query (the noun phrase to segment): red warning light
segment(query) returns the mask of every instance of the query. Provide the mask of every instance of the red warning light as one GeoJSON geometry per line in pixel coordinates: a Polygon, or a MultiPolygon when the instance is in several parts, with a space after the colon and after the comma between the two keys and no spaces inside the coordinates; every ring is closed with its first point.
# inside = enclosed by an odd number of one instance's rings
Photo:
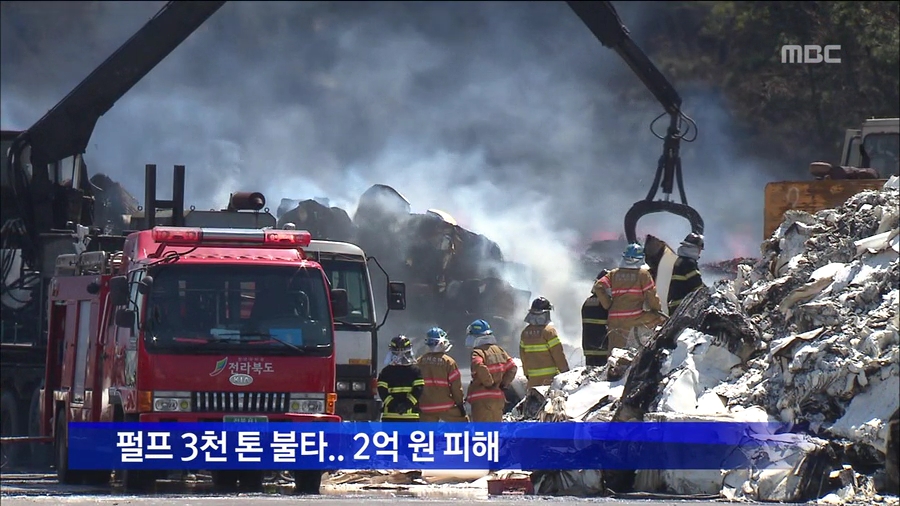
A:
{"type": "Polygon", "coordinates": [[[252,246],[266,248],[304,248],[309,246],[311,242],[311,235],[308,231],[300,230],[270,230],[248,229],[207,228],[173,227],[157,226],[152,231],[152,237],[153,241],[161,244],[191,246],[252,246]]]}
{"type": "Polygon", "coordinates": [[[268,245],[282,245],[288,247],[308,247],[311,242],[311,235],[308,231],[296,230],[266,230],[264,242],[268,245]]]}
{"type": "Polygon", "coordinates": [[[202,238],[202,229],[198,228],[174,227],[163,227],[154,227],[152,231],[152,238],[154,242],[173,244],[199,245],[202,238]]]}

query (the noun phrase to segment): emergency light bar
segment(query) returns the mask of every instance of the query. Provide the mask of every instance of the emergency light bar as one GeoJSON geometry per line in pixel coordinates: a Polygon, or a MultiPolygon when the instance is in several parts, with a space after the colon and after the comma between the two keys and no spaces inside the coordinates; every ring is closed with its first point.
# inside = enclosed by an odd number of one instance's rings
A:
{"type": "Polygon", "coordinates": [[[170,245],[193,246],[213,245],[234,246],[240,245],[282,248],[304,248],[309,246],[311,241],[311,235],[308,231],[300,230],[266,230],[214,228],[172,227],[162,226],[152,228],[152,238],[154,242],[170,245]]]}

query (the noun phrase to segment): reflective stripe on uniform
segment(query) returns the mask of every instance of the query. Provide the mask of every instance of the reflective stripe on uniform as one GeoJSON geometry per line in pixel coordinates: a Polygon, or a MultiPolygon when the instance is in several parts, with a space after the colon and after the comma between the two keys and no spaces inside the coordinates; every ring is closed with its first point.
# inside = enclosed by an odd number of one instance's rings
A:
{"type": "Polygon", "coordinates": [[[455,380],[460,378],[460,373],[458,369],[456,369],[448,375],[448,381],[451,382],[455,381],[455,380]]]}
{"type": "Polygon", "coordinates": [[[417,379],[413,381],[412,385],[413,387],[418,386],[424,386],[424,379],[417,379]]]}
{"type": "Polygon", "coordinates": [[[644,312],[642,308],[637,310],[632,310],[624,311],[626,310],[618,311],[609,311],[609,319],[626,318],[642,315],[644,312]]]}
{"type": "Polygon", "coordinates": [[[505,399],[505,395],[503,391],[499,390],[492,389],[490,390],[483,390],[472,393],[468,395],[468,399],[471,403],[471,401],[487,399],[505,399]]]}
{"type": "Polygon", "coordinates": [[[451,402],[447,403],[431,404],[425,405],[421,405],[420,408],[422,412],[442,412],[452,408],[456,405],[451,402]]]}
{"type": "Polygon", "coordinates": [[[383,381],[376,382],[378,387],[388,388],[389,387],[388,383],[383,381]]]}
{"type": "Polygon", "coordinates": [[[428,378],[424,380],[424,386],[439,386],[450,387],[450,381],[443,379],[432,378],[428,378]]]}
{"type": "Polygon", "coordinates": [[[607,320],[603,319],[591,319],[586,318],[582,319],[582,324],[588,324],[605,325],[607,324],[607,320]]]}
{"type": "MultiPolygon", "coordinates": [[[[393,388],[388,388],[388,392],[391,394],[402,393],[411,393],[413,388],[411,387],[391,387],[393,388]]],[[[424,383],[423,381],[423,385],[424,387],[424,383]]]]}
{"type": "Polygon", "coordinates": [[[541,368],[527,371],[527,377],[536,377],[554,375],[558,374],[559,371],[557,367],[547,367],[545,368],[541,368]]]}
{"type": "Polygon", "coordinates": [[[671,275],[671,280],[674,281],[685,281],[695,276],[700,275],[700,273],[698,270],[694,270],[684,275],[671,275]]]}
{"type": "Polygon", "coordinates": [[[390,413],[382,413],[382,419],[419,419],[419,413],[406,413],[402,414],[390,413]]]}
{"type": "Polygon", "coordinates": [[[553,346],[561,345],[560,339],[558,337],[554,337],[545,343],[533,344],[520,344],[520,349],[522,352],[529,353],[545,352],[550,350],[553,346]]]}

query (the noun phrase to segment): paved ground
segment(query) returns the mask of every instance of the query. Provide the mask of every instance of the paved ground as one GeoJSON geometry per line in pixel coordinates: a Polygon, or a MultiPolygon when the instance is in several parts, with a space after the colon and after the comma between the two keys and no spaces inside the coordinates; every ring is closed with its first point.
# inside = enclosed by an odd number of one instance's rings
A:
{"type": "Polygon", "coordinates": [[[264,493],[223,495],[210,492],[208,483],[187,484],[179,482],[159,481],[155,495],[128,495],[118,488],[104,488],[58,485],[54,475],[38,474],[4,474],[0,477],[0,500],[3,506],[47,505],[85,506],[92,505],[125,506],[261,506],[273,504],[306,503],[327,506],[358,506],[362,500],[367,504],[424,503],[430,506],[449,506],[461,503],[528,504],[537,501],[555,504],[586,504],[607,503],[611,506],[658,506],[667,505],[690,506],[710,506],[714,501],[624,499],[588,499],[524,496],[488,497],[485,490],[469,488],[465,486],[380,485],[365,487],[359,485],[324,487],[320,496],[293,496],[291,487],[269,486],[264,493]]]}

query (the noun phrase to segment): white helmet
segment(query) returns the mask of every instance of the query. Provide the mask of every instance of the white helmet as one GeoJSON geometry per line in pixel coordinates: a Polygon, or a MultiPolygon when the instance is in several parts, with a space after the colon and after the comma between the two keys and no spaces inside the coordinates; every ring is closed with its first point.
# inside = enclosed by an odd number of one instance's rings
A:
{"type": "Polygon", "coordinates": [[[282,227],[282,229],[287,230],[294,230],[296,229],[296,225],[295,224],[291,222],[286,222],[282,227]]]}

